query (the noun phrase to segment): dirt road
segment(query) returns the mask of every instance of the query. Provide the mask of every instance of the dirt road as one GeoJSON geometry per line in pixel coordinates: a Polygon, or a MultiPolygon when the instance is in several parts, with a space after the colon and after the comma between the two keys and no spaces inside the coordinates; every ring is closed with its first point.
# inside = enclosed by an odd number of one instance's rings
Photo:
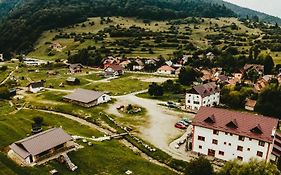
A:
{"type": "Polygon", "coordinates": [[[193,116],[192,114],[188,114],[174,111],[162,106],[157,105],[162,101],[140,98],[135,96],[136,94],[146,92],[144,91],[138,92],[122,96],[113,97],[117,99],[116,103],[111,106],[107,111],[107,112],[121,117],[121,114],[117,111],[116,107],[121,106],[119,105],[135,104],[144,108],[147,110],[147,114],[149,118],[149,122],[148,126],[143,126],[145,127],[140,128],[140,137],[162,150],[169,154],[175,158],[183,160],[188,160],[185,156],[180,154],[169,147],[170,142],[184,134],[184,131],[178,129],[174,127],[174,124],[179,121],[182,117],[187,117],[192,118],[193,116]]]}

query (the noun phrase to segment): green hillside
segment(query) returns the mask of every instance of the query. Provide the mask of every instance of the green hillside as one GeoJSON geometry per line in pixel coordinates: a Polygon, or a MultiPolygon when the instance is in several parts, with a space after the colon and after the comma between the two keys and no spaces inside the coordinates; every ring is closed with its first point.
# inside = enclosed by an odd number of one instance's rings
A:
{"type": "Polygon", "coordinates": [[[134,17],[144,19],[152,19],[157,20],[181,18],[190,16],[213,17],[226,17],[235,16],[235,13],[223,6],[201,1],[159,0],[97,0],[59,0],[55,1],[49,0],[44,1],[32,0],[26,0],[9,14],[6,20],[4,20],[0,26],[0,35],[5,37],[0,37],[0,47],[2,51],[9,52],[15,52],[28,51],[33,48],[33,44],[38,38],[42,32],[49,29],[53,29],[58,27],[62,27],[84,21],[89,17],[100,16],[115,16],[134,17]]]}

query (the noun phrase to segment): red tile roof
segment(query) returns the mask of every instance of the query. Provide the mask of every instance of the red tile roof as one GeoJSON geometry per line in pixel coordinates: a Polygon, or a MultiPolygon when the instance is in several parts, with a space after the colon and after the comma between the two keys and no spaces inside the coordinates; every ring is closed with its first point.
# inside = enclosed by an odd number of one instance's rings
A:
{"type": "Polygon", "coordinates": [[[230,133],[255,139],[260,140],[267,142],[273,142],[272,134],[272,130],[276,129],[278,125],[278,119],[268,117],[260,115],[256,115],[248,113],[232,111],[230,110],[215,108],[205,107],[201,107],[194,119],[192,123],[194,126],[198,126],[230,133]],[[229,127],[229,123],[233,122],[238,127],[229,127]],[[207,122],[212,120],[206,120],[209,116],[215,122],[207,122]],[[258,134],[257,128],[261,130],[262,133],[258,134]]]}
{"type": "Polygon", "coordinates": [[[163,71],[161,70],[166,71],[175,71],[175,69],[167,65],[163,65],[165,66],[161,66],[158,70],[158,71],[160,70],[163,71]]]}

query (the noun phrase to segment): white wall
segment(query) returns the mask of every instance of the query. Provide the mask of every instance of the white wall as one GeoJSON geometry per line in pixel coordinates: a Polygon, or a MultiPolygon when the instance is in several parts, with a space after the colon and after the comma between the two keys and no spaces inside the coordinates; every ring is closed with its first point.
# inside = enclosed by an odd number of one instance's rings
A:
{"type": "Polygon", "coordinates": [[[162,74],[171,75],[172,73],[172,71],[167,70],[169,71],[163,70],[160,70],[156,71],[160,74],[162,74]]]}
{"type": "Polygon", "coordinates": [[[97,104],[105,103],[111,100],[111,97],[109,95],[106,94],[102,95],[102,96],[98,98],[97,104]]]}
{"type": "Polygon", "coordinates": [[[199,110],[201,106],[207,106],[211,107],[214,106],[214,103],[219,104],[220,102],[220,93],[218,92],[209,96],[207,96],[202,99],[201,95],[188,93],[186,95],[186,108],[188,108],[194,110],[199,110]],[[199,102],[199,104],[195,104],[194,102],[199,102]]]}
{"type": "Polygon", "coordinates": [[[229,132],[227,136],[224,132],[219,131],[219,135],[212,134],[214,130],[196,126],[194,128],[194,132],[193,151],[196,152],[206,155],[208,154],[208,149],[212,149],[216,151],[215,153],[215,157],[225,160],[231,160],[236,159],[238,155],[239,156],[243,157],[243,161],[248,161],[252,158],[263,159],[265,160],[267,155],[268,146],[270,146],[269,151],[268,158],[269,160],[270,156],[272,149],[272,144],[267,143],[266,142],[264,147],[258,145],[259,141],[254,139],[250,140],[246,136],[244,141],[240,141],[238,135],[234,135],[233,133],[232,137],[229,132]],[[259,151],[263,152],[263,154],[262,158],[257,156],[257,151],[259,151]],[[205,137],[205,141],[202,141],[198,140],[198,136],[202,136],[205,137]],[[213,144],[212,143],[213,138],[214,139],[218,140],[218,144],[217,145],[213,144]],[[238,145],[243,147],[243,151],[242,152],[237,150],[238,145]],[[219,151],[223,151],[225,156],[219,155],[219,151]],[[199,145],[201,145],[202,149],[199,148],[199,145]],[[250,148],[250,150],[246,149],[250,148]]]}
{"type": "Polygon", "coordinates": [[[29,91],[33,93],[37,93],[43,90],[44,88],[45,87],[33,88],[30,86],[29,89],[29,91]]]}

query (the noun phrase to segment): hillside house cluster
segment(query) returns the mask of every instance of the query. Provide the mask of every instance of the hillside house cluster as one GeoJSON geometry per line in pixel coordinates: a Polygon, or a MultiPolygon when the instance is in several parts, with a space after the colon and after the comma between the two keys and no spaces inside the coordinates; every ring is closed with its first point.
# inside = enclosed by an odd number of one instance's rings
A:
{"type": "Polygon", "coordinates": [[[192,151],[198,153],[209,156],[228,161],[231,160],[236,159],[247,162],[252,158],[256,158],[261,160],[270,161],[270,160],[275,161],[280,156],[281,150],[279,145],[281,136],[277,133],[278,123],[278,119],[247,113],[237,112],[224,109],[205,107],[201,107],[199,111],[196,115],[192,123],[193,128],[192,131],[192,151]]]}

